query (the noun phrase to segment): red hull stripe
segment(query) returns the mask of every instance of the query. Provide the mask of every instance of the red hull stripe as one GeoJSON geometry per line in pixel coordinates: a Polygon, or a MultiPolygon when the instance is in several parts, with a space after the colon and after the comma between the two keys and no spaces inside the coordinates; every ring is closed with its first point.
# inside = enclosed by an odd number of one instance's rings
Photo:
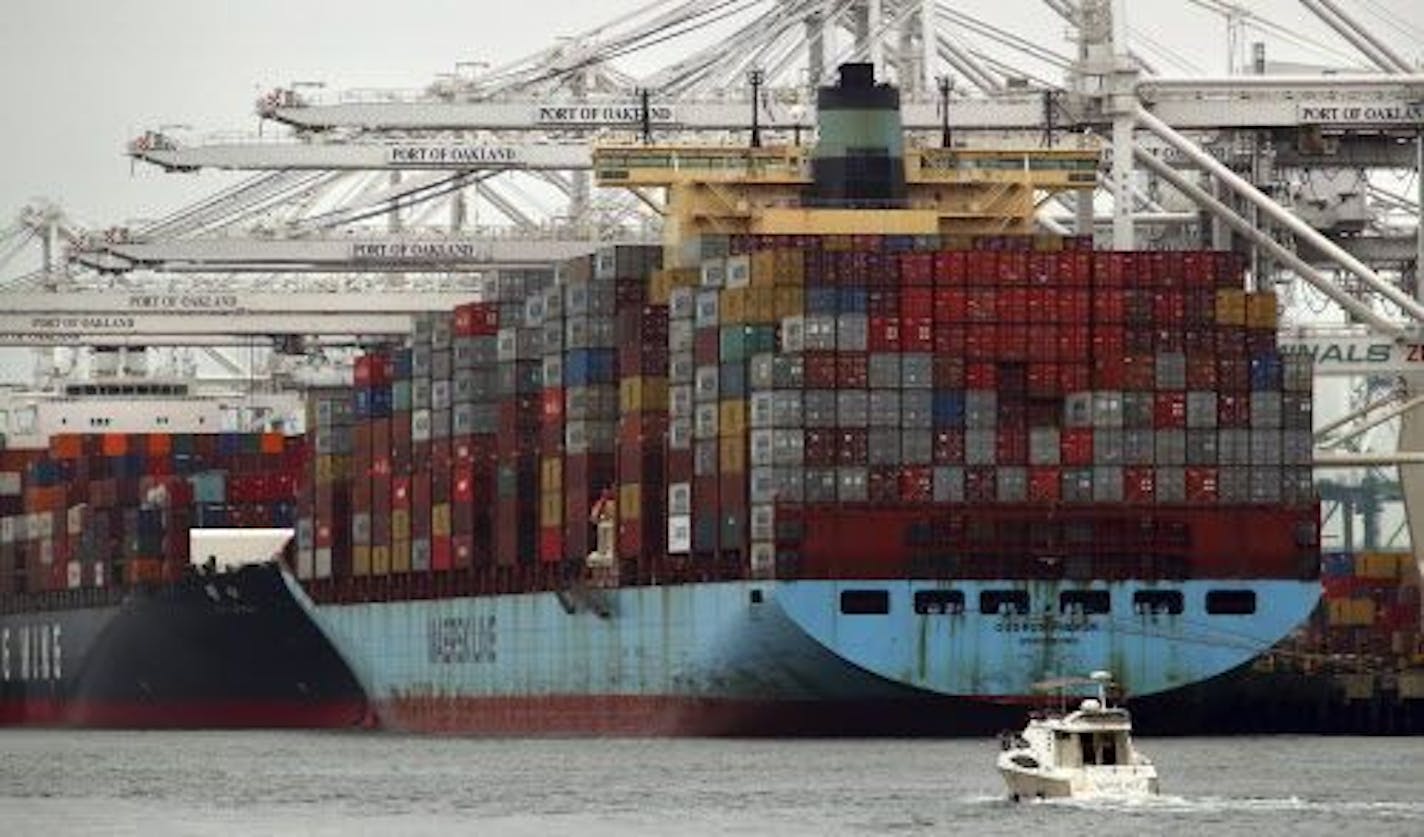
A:
{"type": "Polygon", "coordinates": [[[645,736],[812,735],[875,734],[923,726],[915,720],[938,719],[935,728],[947,732],[962,724],[966,730],[977,729],[970,703],[944,698],[848,701],[790,701],[707,699],[675,696],[597,695],[561,695],[538,697],[459,697],[441,696],[397,698],[377,702],[375,708],[382,728],[403,732],[505,736],[550,736],[573,735],[645,736]]]}
{"type": "Polygon", "coordinates": [[[71,701],[51,699],[0,699],[0,726],[65,726],[156,729],[161,728],[343,728],[361,725],[366,721],[367,709],[361,700],[293,701],[191,700],[142,703],[85,700],[71,701]]]}

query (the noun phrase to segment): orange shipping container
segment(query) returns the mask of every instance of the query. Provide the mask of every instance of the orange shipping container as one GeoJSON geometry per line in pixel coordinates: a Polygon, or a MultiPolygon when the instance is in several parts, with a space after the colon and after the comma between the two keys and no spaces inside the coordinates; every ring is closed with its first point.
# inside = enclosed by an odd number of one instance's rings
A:
{"type": "Polygon", "coordinates": [[[83,452],[83,437],[79,434],[58,434],[50,438],[50,452],[55,458],[68,460],[82,458],[83,452]]]}
{"type": "Polygon", "coordinates": [[[269,455],[279,455],[284,452],[285,445],[283,436],[279,433],[262,433],[260,441],[260,450],[262,454],[269,455]]]}
{"type": "Polygon", "coordinates": [[[128,444],[130,436],[127,434],[107,433],[102,436],[101,449],[103,455],[109,457],[125,456],[128,452],[128,444]]]}
{"type": "Polygon", "coordinates": [[[150,457],[165,457],[170,455],[172,450],[172,439],[171,435],[164,433],[150,433],[147,439],[147,452],[150,457]]]}

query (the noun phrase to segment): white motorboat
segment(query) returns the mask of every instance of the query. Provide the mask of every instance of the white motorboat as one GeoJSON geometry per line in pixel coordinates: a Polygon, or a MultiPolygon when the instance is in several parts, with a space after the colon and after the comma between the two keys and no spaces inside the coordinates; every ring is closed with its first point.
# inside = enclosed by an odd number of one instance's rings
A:
{"type": "Polygon", "coordinates": [[[1067,678],[1043,684],[1061,690],[1084,684],[1096,684],[1098,697],[1084,699],[1074,712],[1034,713],[1022,733],[1005,734],[997,764],[1013,800],[1044,798],[1139,798],[1158,794],[1158,775],[1153,763],[1133,747],[1131,717],[1126,708],[1109,705],[1107,693],[1111,675],[1106,672],[1093,672],[1090,678],[1067,678]]]}

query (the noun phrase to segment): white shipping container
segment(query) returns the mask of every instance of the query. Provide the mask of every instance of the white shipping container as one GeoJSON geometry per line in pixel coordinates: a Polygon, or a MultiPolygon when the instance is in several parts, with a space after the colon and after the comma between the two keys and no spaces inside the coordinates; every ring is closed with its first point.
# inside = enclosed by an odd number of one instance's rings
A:
{"type": "Polygon", "coordinates": [[[749,461],[752,466],[769,466],[774,464],[774,430],[768,429],[753,429],[749,435],[749,461]]]}
{"type": "Polygon", "coordinates": [[[775,541],[775,505],[758,505],[751,508],[750,517],[750,536],[753,541],[775,541]]]}
{"type": "Polygon", "coordinates": [[[0,473],[0,496],[20,496],[22,493],[22,481],[20,472],[5,471],[0,473]]]}
{"type": "Polygon", "coordinates": [[[725,285],[727,276],[727,260],[723,258],[711,258],[703,260],[700,266],[700,285],[704,288],[720,288],[725,285]]]}
{"type": "Polygon", "coordinates": [[[750,553],[750,575],[755,579],[771,579],[775,577],[775,553],[773,543],[752,543],[750,553]]]}
{"type": "Polygon", "coordinates": [[[771,428],[774,424],[773,394],[769,391],[752,392],[749,398],[748,419],[748,426],[754,429],[771,428]]]}
{"type": "Polygon", "coordinates": [[[800,353],[806,349],[806,321],[804,316],[796,315],[783,318],[779,335],[781,351],[785,353],[800,353]]]}
{"type": "Polygon", "coordinates": [[[691,552],[692,538],[692,528],[690,515],[671,515],[668,519],[668,531],[667,536],[668,550],[670,554],[685,554],[691,552]]]}
{"type": "Polygon", "coordinates": [[[296,553],[297,562],[296,573],[298,578],[304,580],[315,578],[315,547],[301,547],[299,546],[296,553]]]}
{"type": "Polygon", "coordinates": [[[689,515],[691,511],[691,495],[692,491],[690,482],[670,483],[668,490],[668,514],[673,515],[689,515]]]}

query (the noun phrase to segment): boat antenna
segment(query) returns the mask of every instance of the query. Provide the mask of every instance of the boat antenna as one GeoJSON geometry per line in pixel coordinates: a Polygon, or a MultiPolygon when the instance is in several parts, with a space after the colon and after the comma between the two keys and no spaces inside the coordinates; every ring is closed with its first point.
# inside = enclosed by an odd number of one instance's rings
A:
{"type": "Polygon", "coordinates": [[[1099,704],[1102,709],[1107,709],[1108,705],[1107,698],[1107,686],[1112,680],[1112,676],[1110,672],[1102,670],[1092,671],[1089,678],[1097,684],[1099,704]]]}

